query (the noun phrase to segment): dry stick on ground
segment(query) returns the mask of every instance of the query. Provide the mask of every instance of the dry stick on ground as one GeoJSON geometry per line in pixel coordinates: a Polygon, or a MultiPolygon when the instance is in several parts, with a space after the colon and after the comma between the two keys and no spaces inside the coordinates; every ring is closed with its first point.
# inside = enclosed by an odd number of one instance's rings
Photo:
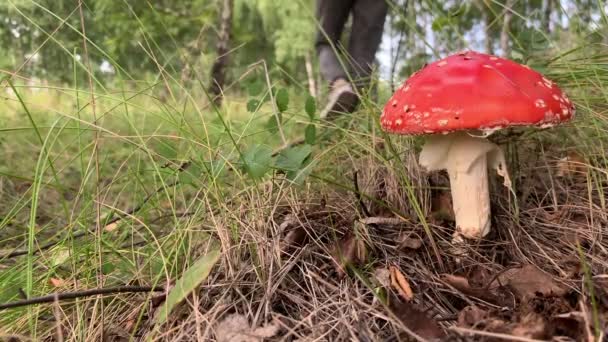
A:
{"type": "Polygon", "coordinates": [[[3,304],[0,304],[0,311],[8,309],[44,303],[49,303],[62,300],[73,299],[99,295],[107,295],[123,293],[157,292],[165,291],[164,287],[156,286],[157,287],[147,286],[116,286],[118,287],[99,288],[79,291],[59,293],[55,293],[44,296],[31,298],[3,304]]]}

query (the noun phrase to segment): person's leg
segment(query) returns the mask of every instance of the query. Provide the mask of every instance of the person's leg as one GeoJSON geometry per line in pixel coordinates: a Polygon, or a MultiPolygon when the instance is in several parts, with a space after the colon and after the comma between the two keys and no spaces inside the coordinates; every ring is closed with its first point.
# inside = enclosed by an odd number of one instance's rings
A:
{"type": "MultiPolygon", "coordinates": [[[[355,110],[358,103],[358,99],[351,86],[348,80],[347,73],[342,66],[336,52],[343,50],[340,43],[340,39],[346,22],[351,12],[354,0],[317,0],[317,18],[320,26],[318,30],[315,44],[319,59],[320,71],[325,80],[329,83],[330,87],[327,104],[320,114],[321,119],[330,119],[341,113],[349,113],[355,110]]],[[[341,61],[347,66],[345,60],[341,61]]]]}
{"type": "Polygon", "coordinates": [[[369,84],[371,73],[374,63],[376,53],[382,40],[383,30],[388,10],[388,5],[386,0],[355,0],[353,8],[353,19],[352,30],[349,43],[348,50],[350,56],[351,74],[357,87],[365,87],[369,84]]]}
{"type": "Polygon", "coordinates": [[[346,22],[351,11],[354,0],[317,0],[316,15],[319,26],[317,30],[315,45],[319,59],[320,69],[322,75],[327,82],[331,83],[339,78],[346,78],[346,72],[342,67],[333,49],[340,50],[340,39],[346,22]]]}

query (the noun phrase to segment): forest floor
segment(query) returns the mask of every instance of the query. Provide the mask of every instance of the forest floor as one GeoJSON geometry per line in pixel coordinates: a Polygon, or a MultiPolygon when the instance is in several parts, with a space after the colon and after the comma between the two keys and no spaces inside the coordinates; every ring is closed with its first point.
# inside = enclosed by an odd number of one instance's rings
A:
{"type": "Polygon", "coordinates": [[[512,193],[491,173],[492,231],[481,241],[468,244],[465,255],[455,254],[450,241],[455,225],[446,173],[423,171],[417,163],[420,139],[384,136],[376,124],[381,105],[368,100],[357,113],[329,123],[307,118],[303,100],[294,96],[283,104],[284,128],[268,126],[272,106],[255,106],[242,99],[231,99],[217,112],[142,101],[125,103],[126,94],[110,94],[98,105],[99,123],[70,106],[86,106],[86,96],[61,102],[49,95],[33,94],[23,100],[8,96],[3,108],[0,175],[0,340],[145,340],[292,341],[509,340],[598,341],[608,335],[608,178],[606,109],[602,101],[588,101],[590,82],[572,92],[581,114],[574,122],[549,130],[491,136],[505,151],[514,188],[512,193]],[[291,148],[289,153],[272,153],[284,137],[300,137],[313,124],[317,130],[310,144],[291,148]],[[33,298],[52,295],[44,304],[26,303],[33,298]],[[10,309],[1,305],[21,300],[27,302],[10,309]],[[104,288],[108,293],[92,295],[83,291],[104,288]]]}
{"type": "Polygon", "coordinates": [[[203,289],[186,304],[163,335],[171,341],[186,335],[223,341],[256,341],[260,340],[295,341],[390,341],[406,340],[501,341],[594,341],[604,339],[608,331],[608,245],[604,236],[608,229],[607,211],[603,208],[608,186],[606,179],[595,182],[589,170],[606,166],[589,165],[579,152],[556,149],[550,145],[536,146],[537,140],[517,140],[520,152],[515,192],[517,200],[496,179],[493,188],[493,232],[482,241],[470,246],[464,256],[454,254],[450,240],[454,227],[447,176],[442,173],[426,174],[415,166],[415,156],[405,153],[406,168],[432,234],[432,240],[418,219],[405,189],[401,189],[397,163],[386,168],[368,157],[339,163],[352,163],[353,169],[344,179],[356,179],[357,184],[343,184],[362,193],[327,188],[296,191],[269,184],[264,196],[245,199],[245,204],[236,205],[242,214],[237,220],[240,227],[247,227],[238,243],[229,245],[230,250],[203,289]],[[248,201],[271,208],[269,216],[247,215],[248,201]],[[390,208],[377,204],[384,201],[390,208]]]}

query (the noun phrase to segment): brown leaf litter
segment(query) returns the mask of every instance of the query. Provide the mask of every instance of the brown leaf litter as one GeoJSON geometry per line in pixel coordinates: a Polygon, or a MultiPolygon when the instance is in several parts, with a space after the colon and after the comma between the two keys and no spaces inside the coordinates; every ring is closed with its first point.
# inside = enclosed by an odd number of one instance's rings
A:
{"type": "Polygon", "coordinates": [[[215,334],[217,342],[260,342],[264,340],[275,336],[279,333],[280,329],[279,325],[275,323],[270,323],[261,327],[255,328],[252,327],[245,316],[240,314],[232,314],[227,316],[221,321],[217,325],[215,328],[215,334]]]}
{"type": "MultiPolygon", "coordinates": [[[[392,205],[407,217],[394,222],[395,213],[369,201],[367,205],[377,218],[361,221],[357,211],[359,203],[352,194],[328,187],[297,199],[264,198],[264,203],[277,202],[277,209],[254,208],[258,216],[271,219],[248,222],[233,221],[244,230],[230,247],[241,258],[222,263],[194,302],[180,311],[181,316],[167,323],[167,339],[179,340],[179,331],[200,331],[204,339],[248,338],[289,341],[411,341],[413,333],[427,340],[464,341],[503,341],[509,338],[587,342],[596,331],[606,331],[608,319],[608,253],[608,240],[604,238],[608,224],[600,196],[608,199],[608,185],[605,181],[590,187],[584,176],[574,183],[569,177],[548,177],[556,174],[556,164],[548,162],[542,152],[525,152],[536,157],[523,160],[514,178],[519,212],[512,210],[514,198],[503,192],[492,192],[492,233],[484,240],[469,246],[470,252],[460,264],[447,252],[454,227],[448,215],[432,221],[433,213],[447,210],[447,195],[430,189],[444,188],[442,175],[427,175],[412,167],[412,180],[423,214],[427,217],[445,263],[443,268],[436,262],[428,237],[396,175],[389,169],[375,165],[371,171],[361,171],[361,191],[392,205]],[[270,322],[269,333],[263,334],[264,323],[270,322]],[[229,319],[225,312],[244,313],[229,319]],[[290,248],[289,254],[278,246],[280,242],[290,248]],[[579,256],[578,242],[584,258],[579,256]],[[271,230],[267,221],[274,221],[271,230]]],[[[519,148],[539,149],[531,144],[519,148]]]]}
{"type": "Polygon", "coordinates": [[[367,248],[364,241],[354,233],[349,232],[341,239],[336,243],[332,249],[331,256],[336,267],[336,271],[340,276],[344,276],[346,274],[348,266],[355,266],[359,265],[365,261],[367,257],[367,248]]]}
{"type": "Polygon", "coordinates": [[[405,301],[409,301],[414,298],[414,294],[409,283],[406,278],[401,272],[397,266],[393,265],[389,266],[390,281],[391,285],[397,292],[405,301]]]}

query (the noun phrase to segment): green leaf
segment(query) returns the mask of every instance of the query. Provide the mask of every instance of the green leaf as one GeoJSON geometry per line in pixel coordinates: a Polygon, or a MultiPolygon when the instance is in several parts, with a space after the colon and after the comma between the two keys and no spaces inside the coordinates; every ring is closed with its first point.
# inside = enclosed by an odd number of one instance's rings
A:
{"type": "Polygon", "coordinates": [[[450,24],[450,22],[449,18],[442,16],[435,19],[432,24],[432,30],[436,32],[440,31],[446,26],[450,24]]]}
{"type": "Polygon", "coordinates": [[[306,159],[302,166],[299,170],[294,171],[290,171],[286,173],[287,179],[298,185],[301,185],[309,174],[311,173],[316,163],[314,162],[309,161],[309,159],[306,159]]]}
{"type": "Polygon", "coordinates": [[[302,166],[307,157],[311,154],[312,150],[312,146],[307,144],[303,144],[305,145],[291,147],[280,152],[278,156],[276,161],[275,166],[280,169],[287,172],[290,171],[298,171],[302,166]]]}
{"type": "Polygon", "coordinates": [[[260,101],[256,99],[252,99],[247,102],[247,111],[251,113],[252,113],[256,112],[259,108],[260,104],[260,101]]]}
{"type": "Polygon", "coordinates": [[[176,282],[174,287],[169,292],[165,301],[158,311],[155,321],[156,325],[160,325],[165,322],[174,308],[178,304],[208,277],[212,268],[216,263],[220,256],[220,250],[218,246],[215,246],[206,254],[189,267],[176,282]]]}
{"type": "Polygon", "coordinates": [[[269,146],[265,145],[255,144],[243,153],[243,157],[245,165],[245,170],[251,177],[256,178],[260,178],[270,169],[272,157],[272,150],[269,146]]]}
{"type": "Polygon", "coordinates": [[[268,131],[273,134],[277,132],[278,132],[278,125],[276,117],[273,114],[268,120],[265,126],[268,131]]]}
{"type": "Polygon", "coordinates": [[[283,112],[287,110],[289,102],[289,96],[288,92],[285,88],[281,88],[281,89],[277,91],[275,98],[277,109],[281,112],[283,112]]]}
{"type": "Polygon", "coordinates": [[[315,98],[309,95],[306,100],[305,105],[305,110],[311,120],[313,120],[315,116],[316,108],[316,103],[315,98]]]}
{"type": "Polygon", "coordinates": [[[314,145],[316,141],[316,126],[313,124],[308,124],[305,130],[305,142],[310,145],[314,145]]]}

